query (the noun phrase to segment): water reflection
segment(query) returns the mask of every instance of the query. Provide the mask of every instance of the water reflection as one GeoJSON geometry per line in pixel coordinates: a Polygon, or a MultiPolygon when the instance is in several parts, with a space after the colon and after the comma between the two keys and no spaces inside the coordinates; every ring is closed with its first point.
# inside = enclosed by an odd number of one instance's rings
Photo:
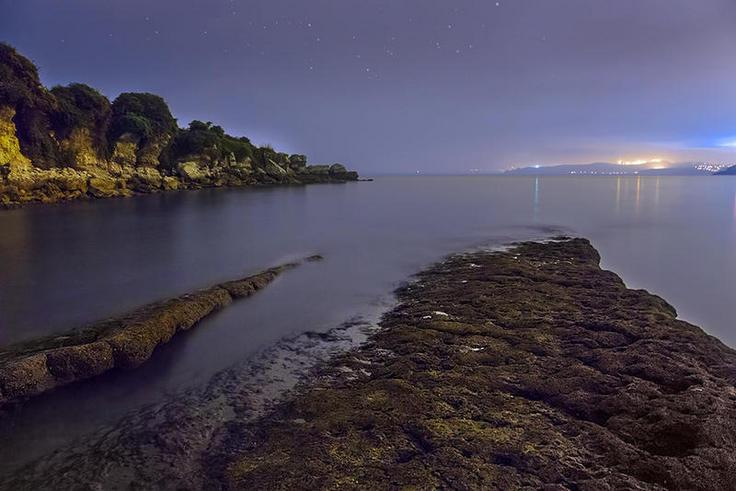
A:
{"type": "Polygon", "coordinates": [[[615,211],[617,215],[620,211],[621,199],[621,177],[620,176],[616,177],[616,182],[615,203],[615,211]]]}
{"type": "Polygon", "coordinates": [[[636,186],[635,203],[635,207],[637,215],[639,214],[640,205],[641,197],[641,176],[637,176],[636,179],[636,186]]]}

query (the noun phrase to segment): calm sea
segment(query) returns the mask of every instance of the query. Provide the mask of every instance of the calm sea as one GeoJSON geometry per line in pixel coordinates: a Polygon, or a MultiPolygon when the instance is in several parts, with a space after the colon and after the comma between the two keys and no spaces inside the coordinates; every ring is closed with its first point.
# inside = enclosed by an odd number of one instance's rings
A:
{"type": "Polygon", "coordinates": [[[7,444],[0,457],[8,463],[19,447],[52,448],[73,436],[134,408],[209,379],[216,372],[265,348],[284,336],[308,330],[327,330],[355,316],[373,317],[390,305],[392,289],[419,269],[455,250],[564,233],[588,237],[601,252],[604,267],[618,272],[631,287],[644,288],[662,296],[677,308],[682,318],[698,324],[731,346],[735,346],[736,264],[736,177],[381,177],[368,183],[246,190],[208,190],[0,211],[0,345],[59,331],[122,312],[139,305],[250,273],[289,260],[319,252],[327,259],[289,272],[260,294],[226,309],[186,336],[171,342],[152,362],[130,376],[123,375],[113,384],[59,392],[30,404],[19,418],[3,426],[0,436],[7,444]]]}

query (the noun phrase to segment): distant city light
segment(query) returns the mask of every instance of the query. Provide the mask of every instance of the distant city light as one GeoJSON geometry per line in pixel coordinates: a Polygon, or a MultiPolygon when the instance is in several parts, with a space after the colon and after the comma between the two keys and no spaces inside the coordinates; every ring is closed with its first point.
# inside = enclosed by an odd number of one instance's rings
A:
{"type": "MultiPolygon", "coordinates": [[[[630,161],[619,160],[616,162],[620,165],[641,165],[649,163],[660,163],[664,162],[664,160],[660,158],[655,158],[657,159],[642,159],[630,161]]],[[[664,165],[663,167],[660,168],[664,168],[664,165]]]]}

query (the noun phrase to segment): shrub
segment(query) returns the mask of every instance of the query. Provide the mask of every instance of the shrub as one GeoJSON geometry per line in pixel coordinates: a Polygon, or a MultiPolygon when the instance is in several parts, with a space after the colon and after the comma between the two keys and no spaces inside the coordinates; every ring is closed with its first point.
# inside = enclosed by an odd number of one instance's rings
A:
{"type": "Polygon", "coordinates": [[[238,138],[227,135],[222,127],[214,125],[210,122],[205,123],[195,120],[190,123],[188,129],[180,130],[172,141],[168,153],[167,159],[169,164],[193,155],[204,155],[215,161],[223,160],[232,153],[238,162],[253,157],[253,147],[249,139],[242,137],[238,138]]]}
{"type": "Polygon", "coordinates": [[[56,99],[56,108],[51,118],[52,127],[59,138],[68,138],[74,129],[81,128],[88,129],[95,149],[101,157],[105,155],[108,147],[106,134],[111,118],[111,104],[107,98],[94,89],[86,85],[76,83],[65,87],[57,86],[50,91],[56,99]]]}
{"type": "Polygon", "coordinates": [[[143,145],[153,139],[159,139],[166,136],[174,135],[178,129],[176,122],[163,98],[149,93],[123,93],[115,99],[112,105],[112,113],[108,139],[112,145],[121,136],[126,133],[130,133],[138,137],[143,145]]]}
{"type": "Polygon", "coordinates": [[[59,158],[58,146],[51,136],[49,116],[55,109],[55,99],[42,85],[39,78],[37,69],[31,61],[21,55],[12,47],[4,43],[0,43],[0,105],[13,107],[16,113],[14,120],[22,152],[35,163],[50,167],[58,164],[59,158]]]}

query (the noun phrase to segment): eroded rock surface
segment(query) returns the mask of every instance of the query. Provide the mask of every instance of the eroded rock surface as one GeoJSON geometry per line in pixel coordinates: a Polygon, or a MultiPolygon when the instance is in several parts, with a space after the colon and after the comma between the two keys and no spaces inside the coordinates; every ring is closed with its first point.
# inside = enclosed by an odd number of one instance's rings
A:
{"type": "Polygon", "coordinates": [[[628,290],[617,275],[599,268],[599,256],[586,240],[577,239],[543,244],[527,243],[505,252],[458,255],[420,275],[415,283],[399,291],[401,304],[386,317],[370,344],[324,368],[340,381],[328,387],[314,386],[259,424],[232,425],[219,478],[231,489],[386,489],[399,487],[477,489],[734,489],[736,464],[736,353],[696,327],[676,319],[676,312],[664,300],[641,290],[628,290]]]}

